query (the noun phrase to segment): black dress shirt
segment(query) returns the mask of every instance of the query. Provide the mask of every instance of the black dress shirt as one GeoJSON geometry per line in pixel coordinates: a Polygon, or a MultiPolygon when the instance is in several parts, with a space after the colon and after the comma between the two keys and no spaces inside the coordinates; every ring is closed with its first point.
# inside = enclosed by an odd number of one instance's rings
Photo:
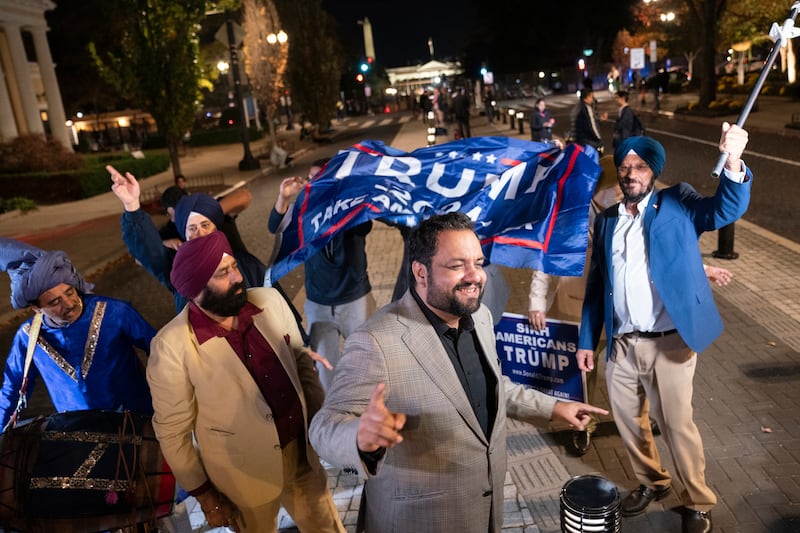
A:
{"type": "Polygon", "coordinates": [[[434,328],[444,347],[468,398],[485,436],[490,438],[497,410],[497,381],[480,345],[471,315],[460,318],[458,329],[450,327],[428,308],[412,287],[411,292],[423,312],[434,328]]]}

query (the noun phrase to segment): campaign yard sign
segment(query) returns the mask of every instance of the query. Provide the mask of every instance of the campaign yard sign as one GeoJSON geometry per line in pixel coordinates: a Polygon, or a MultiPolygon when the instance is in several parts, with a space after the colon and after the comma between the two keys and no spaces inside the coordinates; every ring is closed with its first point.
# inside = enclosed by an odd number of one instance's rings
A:
{"type": "Polygon", "coordinates": [[[502,373],[514,382],[529,386],[558,399],[585,402],[586,394],[584,376],[578,367],[575,355],[578,343],[578,324],[554,320],[547,320],[545,330],[537,331],[532,329],[526,317],[510,313],[504,313],[502,318],[495,328],[496,346],[501,365],[502,373]]]}

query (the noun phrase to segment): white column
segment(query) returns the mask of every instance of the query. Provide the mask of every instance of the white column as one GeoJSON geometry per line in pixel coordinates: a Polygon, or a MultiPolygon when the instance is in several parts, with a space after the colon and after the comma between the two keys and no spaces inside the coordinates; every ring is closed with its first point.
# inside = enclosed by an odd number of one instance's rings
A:
{"type": "Polygon", "coordinates": [[[49,122],[53,137],[63,144],[67,148],[71,149],[71,143],[66,125],[66,119],[55,70],[46,35],[46,28],[38,26],[29,29],[33,36],[37,59],[47,102],[49,122]]]}
{"type": "Polygon", "coordinates": [[[31,79],[30,67],[26,56],[19,26],[6,23],[5,27],[15,75],[22,105],[25,124],[19,128],[21,133],[45,134],[39,111],[34,86],[31,79]]]}
{"type": "Polygon", "coordinates": [[[10,100],[5,79],[5,74],[3,70],[2,63],[0,63],[0,118],[0,141],[6,141],[18,137],[18,132],[14,118],[13,111],[10,100]]]}

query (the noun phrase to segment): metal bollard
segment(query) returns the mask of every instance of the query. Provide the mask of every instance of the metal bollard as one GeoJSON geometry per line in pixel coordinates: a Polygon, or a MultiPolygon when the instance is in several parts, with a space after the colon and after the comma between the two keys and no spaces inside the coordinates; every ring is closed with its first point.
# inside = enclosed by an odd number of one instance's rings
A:
{"type": "Polygon", "coordinates": [[[712,257],[724,259],[733,260],[738,258],[739,254],[734,251],[734,222],[728,225],[723,227],[718,230],[718,249],[712,253],[712,257]]]}
{"type": "Polygon", "coordinates": [[[522,112],[517,112],[516,116],[518,123],[518,132],[520,135],[524,135],[524,113],[522,112]]]}
{"type": "Polygon", "coordinates": [[[434,145],[436,141],[435,115],[433,111],[429,111],[427,114],[427,134],[426,138],[428,147],[434,145]]]}
{"type": "Polygon", "coordinates": [[[500,114],[502,115],[502,120],[503,124],[507,124],[507,113],[503,113],[501,110],[500,114]]]}
{"type": "Polygon", "coordinates": [[[513,109],[509,109],[508,112],[510,125],[510,129],[513,130],[515,129],[515,119],[516,113],[513,109]]]}

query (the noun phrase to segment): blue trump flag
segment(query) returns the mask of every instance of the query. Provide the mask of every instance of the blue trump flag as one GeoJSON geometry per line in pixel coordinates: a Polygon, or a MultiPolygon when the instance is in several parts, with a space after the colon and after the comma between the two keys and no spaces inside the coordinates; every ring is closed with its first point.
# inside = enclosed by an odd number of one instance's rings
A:
{"type": "Polygon", "coordinates": [[[512,267],[534,268],[555,275],[580,276],[583,272],[588,233],[588,208],[600,169],[595,151],[576,145],[568,145],[563,151],[546,144],[504,137],[476,137],[423,148],[408,153],[389,147],[378,141],[364,141],[338,153],[304,189],[284,217],[278,230],[273,258],[265,280],[266,285],[276,281],[322,248],[336,233],[372,219],[379,219],[389,224],[413,227],[431,215],[455,211],[464,212],[473,220],[485,254],[490,262],[512,267]]]}

